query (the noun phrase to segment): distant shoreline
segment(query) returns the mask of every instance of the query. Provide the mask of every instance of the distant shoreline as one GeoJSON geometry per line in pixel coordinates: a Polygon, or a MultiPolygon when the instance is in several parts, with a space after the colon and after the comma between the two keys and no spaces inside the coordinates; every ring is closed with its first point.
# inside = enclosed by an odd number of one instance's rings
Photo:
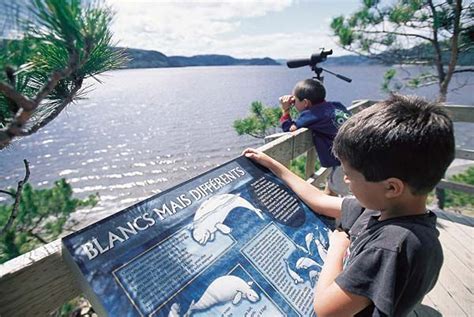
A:
{"type": "Polygon", "coordinates": [[[167,56],[161,52],[150,50],[145,50],[129,48],[119,48],[118,46],[117,50],[122,50],[131,59],[123,68],[162,68],[177,67],[200,66],[247,66],[261,66],[281,65],[278,62],[268,57],[243,59],[236,58],[226,55],[211,54],[207,55],[198,55],[189,57],[183,56],[167,56]]]}
{"type": "MultiPolygon", "coordinates": [[[[117,47],[116,50],[122,50],[130,59],[129,63],[121,68],[126,69],[163,68],[179,67],[202,66],[285,66],[287,60],[281,59],[273,59],[269,57],[257,58],[237,58],[227,55],[211,54],[197,55],[188,57],[186,56],[168,56],[158,51],[152,50],[147,50],[132,48],[125,48],[117,47]]],[[[341,56],[329,57],[323,65],[383,65],[377,60],[362,56],[356,55],[345,55],[341,56]]]]}

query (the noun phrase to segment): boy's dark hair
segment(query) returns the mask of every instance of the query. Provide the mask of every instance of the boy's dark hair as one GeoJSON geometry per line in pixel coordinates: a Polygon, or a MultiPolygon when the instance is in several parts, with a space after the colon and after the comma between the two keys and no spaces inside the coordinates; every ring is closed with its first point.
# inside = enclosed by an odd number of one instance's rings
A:
{"type": "Polygon", "coordinates": [[[376,104],[356,114],[347,120],[340,129],[333,144],[333,151],[336,157],[346,162],[353,168],[364,175],[367,181],[376,182],[395,177],[407,183],[413,194],[425,194],[432,190],[439,181],[454,158],[455,144],[452,121],[441,105],[429,102],[419,97],[394,94],[387,100],[376,104]]]}
{"type": "Polygon", "coordinates": [[[319,80],[313,79],[307,79],[297,83],[294,88],[294,95],[300,100],[307,99],[311,101],[311,104],[316,104],[321,102],[325,100],[326,95],[326,91],[323,85],[319,80]]]}

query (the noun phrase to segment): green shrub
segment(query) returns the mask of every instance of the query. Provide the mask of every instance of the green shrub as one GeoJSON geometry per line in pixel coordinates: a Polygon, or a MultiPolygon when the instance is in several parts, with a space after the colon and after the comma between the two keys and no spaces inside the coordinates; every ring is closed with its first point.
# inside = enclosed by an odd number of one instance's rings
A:
{"type": "MultiPolygon", "coordinates": [[[[474,208],[474,195],[457,191],[450,190],[446,190],[445,203],[445,207],[463,207],[474,208]]],[[[474,185],[474,167],[469,167],[465,172],[458,174],[449,177],[449,180],[470,185],[474,185]]]]}
{"type": "MultiPolygon", "coordinates": [[[[305,178],[306,154],[303,154],[290,162],[290,170],[300,177],[305,178]]],[[[316,171],[320,168],[320,164],[318,160],[317,159],[314,167],[314,171],[316,171]]]]}
{"type": "MultiPolygon", "coordinates": [[[[72,188],[64,178],[55,182],[53,188],[43,189],[35,189],[28,183],[24,186],[16,217],[12,224],[0,237],[0,263],[6,262],[10,259],[27,252],[42,244],[49,242],[57,238],[63,230],[64,225],[72,212],[76,211],[79,207],[94,206],[97,202],[97,195],[92,195],[84,200],[76,199],[72,197],[73,193],[72,188]]],[[[4,204],[0,206],[0,229],[4,227],[10,217],[12,206],[4,204]]],[[[10,192],[15,194],[15,190],[10,189],[10,192]]]]}

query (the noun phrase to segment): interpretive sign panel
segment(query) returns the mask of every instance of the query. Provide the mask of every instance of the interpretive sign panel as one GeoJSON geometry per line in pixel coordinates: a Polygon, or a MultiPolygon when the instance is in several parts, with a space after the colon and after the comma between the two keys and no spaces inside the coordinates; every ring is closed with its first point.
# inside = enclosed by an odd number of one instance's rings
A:
{"type": "Polygon", "coordinates": [[[328,245],[328,228],[324,220],[315,214],[285,185],[269,171],[244,157],[240,157],[219,167],[148,199],[63,238],[63,256],[76,274],[80,285],[99,315],[121,316],[312,316],[313,288],[318,279],[328,245]]]}

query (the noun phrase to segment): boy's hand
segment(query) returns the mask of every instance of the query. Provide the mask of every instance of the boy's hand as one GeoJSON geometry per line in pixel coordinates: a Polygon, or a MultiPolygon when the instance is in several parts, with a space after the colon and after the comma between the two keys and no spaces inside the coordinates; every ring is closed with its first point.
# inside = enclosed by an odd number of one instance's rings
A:
{"type": "Polygon", "coordinates": [[[297,130],[297,126],[294,124],[292,125],[291,126],[289,129],[290,132],[296,131],[297,130]]]}
{"type": "Polygon", "coordinates": [[[292,95],[284,95],[279,98],[279,100],[281,107],[284,112],[289,112],[289,110],[294,103],[295,101],[295,97],[292,95]]]}
{"type": "Polygon", "coordinates": [[[274,162],[274,159],[262,152],[252,148],[248,148],[243,151],[242,155],[253,160],[262,165],[268,168],[271,168],[274,162]]]}
{"type": "Polygon", "coordinates": [[[350,243],[349,237],[347,233],[339,229],[335,229],[330,235],[329,240],[330,238],[330,244],[329,242],[330,247],[339,250],[345,250],[349,247],[350,243]]]}
{"type": "Polygon", "coordinates": [[[319,316],[352,316],[361,311],[366,307],[371,304],[370,298],[355,294],[341,288],[335,281],[337,277],[343,270],[343,263],[345,254],[350,243],[348,236],[344,231],[336,229],[330,234],[330,245],[327,256],[316,287],[316,293],[313,301],[315,313],[319,316]]]}

